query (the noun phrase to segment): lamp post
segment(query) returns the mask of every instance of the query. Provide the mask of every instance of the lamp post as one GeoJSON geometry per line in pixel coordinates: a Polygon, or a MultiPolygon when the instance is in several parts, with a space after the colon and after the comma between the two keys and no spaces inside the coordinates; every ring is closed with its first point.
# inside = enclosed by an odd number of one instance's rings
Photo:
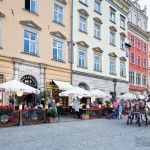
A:
{"type": "Polygon", "coordinates": [[[113,80],[114,88],[114,102],[116,98],[116,91],[117,79],[115,79],[113,80]]]}
{"type": "Polygon", "coordinates": [[[20,126],[22,126],[22,102],[19,106],[20,114],[20,126]]]}

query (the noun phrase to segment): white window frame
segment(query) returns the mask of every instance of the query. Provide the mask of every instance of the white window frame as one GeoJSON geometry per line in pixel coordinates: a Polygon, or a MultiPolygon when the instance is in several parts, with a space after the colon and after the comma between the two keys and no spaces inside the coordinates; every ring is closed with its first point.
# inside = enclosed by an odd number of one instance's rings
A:
{"type": "Polygon", "coordinates": [[[115,23],[116,21],[116,11],[112,8],[110,6],[110,20],[115,23]],[[114,16],[114,18],[112,18],[112,13],[114,16]]]}
{"type": "Polygon", "coordinates": [[[125,50],[125,37],[121,35],[120,38],[120,48],[124,50],[125,50]]]}
{"type": "Polygon", "coordinates": [[[116,45],[116,33],[114,31],[110,30],[110,44],[112,45],[116,45]],[[113,35],[115,36],[112,36],[113,35]]]}
{"type": "Polygon", "coordinates": [[[136,85],[141,86],[141,74],[140,73],[136,73],[136,85]]]}
{"type": "Polygon", "coordinates": [[[141,58],[138,54],[137,59],[137,65],[140,66],[141,66],[141,58]],[[139,61],[140,59],[140,63],[139,65],[139,61]]]}
{"type": "Polygon", "coordinates": [[[100,13],[101,13],[101,1],[99,0],[95,0],[94,3],[94,11],[100,13]],[[96,10],[96,3],[100,4],[99,5],[99,10],[96,10]]]}
{"type": "Polygon", "coordinates": [[[86,59],[87,59],[86,56],[87,58],[86,53],[87,53],[86,50],[79,48],[78,49],[78,66],[84,68],[87,66],[86,63],[87,62],[86,59]],[[84,56],[80,57],[79,53],[80,51],[84,52],[84,56]],[[80,66],[79,62],[79,58],[82,58],[82,62],[80,66]]]}
{"type": "MultiPolygon", "coordinates": [[[[27,11],[29,11],[34,13],[38,13],[38,0],[30,0],[30,10],[27,11]],[[37,1],[34,3],[36,3],[35,7],[35,11],[31,11],[31,1],[37,1]]],[[[27,10],[26,8],[25,7],[25,1],[27,0],[24,0],[24,9],[27,10]]]]}
{"type": "Polygon", "coordinates": [[[131,64],[135,64],[135,55],[132,51],[130,54],[130,61],[131,64]],[[131,62],[132,61],[131,56],[132,53],[134,57],[133,61],[134,59],[134,62],[131,62]]]}
{"type": "Polygon", "coordinates": [[[23,42],[21,43],[23,43],[22,48],[22,52],[30,55],[37,56],[39,55],[39,37],[38,33],[39,35],[38,31],[33,29],[29,27],[25,27],[24,25],[22,35],[23,42]],[[24,33],[25,31],[30,32],[36,34],[37,41],[36,42],[36,46],[35,44],[36,48],[36,54],[35,55],[30,53],[26,53],[24,49],[24,33]]]}
{"type": "Polygon", "coordinates": [[[101,55],[95,54],[94,55],[94,70],[97,71],[101,71],[101,55]],[[99,57],[99,60],[96,60],[95,57],[95,55],[98,59],[99,57]],[[96,66],[96,67],[95,68],[95,66],[96,66]],[[99,66],[99,67],[98,68],[98,66],[99,66]]]}
{"type": "Polygon", "coordinates": [[[145,43],[143,43],[143,52],[146,53],[147,53],[147,44],[145,43]]]}
{"type": "Polygon", "coordinates": [[[110,59],[109,62],[109,73],[115,75],[116,71],[116,63],[114,59],[110,59]],[[110,63],[113,62],[115,64],[110,63]]]}
{"type": "Polygon", "coordinates": [[[140,50],[141,50],[141,40],[139,38],[137,44],[137,49],[140,50]],[[140,47],[139,48],[139,46],[140,46],[140,47]]]}
{"type": "Polygon", "coordinates": [[[143,66],[146,70],[147,66],[147,59],[145,58],[143,58],[143,66]],[[146,65],[145,63],[146,60],[146,65]]]}
{"type": "Polygon", "coordinates": [[[120,75],[121,77],[125,77],[125,63],[122,63],[122,62],[120,63],[120,75]],[[122,74],[123,71],[123,74],[122,74]],[[124,68],[122,69],[122,68],[124,68]],[[123,66],[123,67],[122,67],[123,66]]]}
{"type": "Polygon", "coordinates": [[[64,41],[57,38],[53,38],[52,43],[52,59],[57,61],[64,62],[64,41]],[[56,41],[57,43],[57,48],[56,46],[57,52],[57,57],[55,60],[53,53],[53,49],[54,47],[53,42],[56,41]],[[62,43],[62,57],[60,60],[59,55],[59,51],[60,49],[58,47],[58,43],[62,43]]]}
{"type": "Polygon", "coordinates": [[[125,18],[122,16],[120,16],[120,27],[124,29],[125,29],[125,18]],[[123,21],[123,25],[122,23],[123,21]]]}
{"type": "Polygon", "coordinates": [[[101,25],[100,25],[95,22],[94,23],[94,37],[95,37],[99,39],[101,38],[101,25]],[[96,27],[95,29],[96,26],[99,27],[99,31],[96,27]],[[98,34],[98,32],[99,32],[99,33],[98,34]]]}
{"type": "Polygon", "coordinates": [[[130,85],[134,85],[135,83],[135,72],[133,71],[129,71],[129,83],[130,85]]]}
{"type": "MultiPolygon", "coordinates": [[[[60,2],[54,1],[53,8],[53,21],[60,24],[64,25],[64,5],[59,3],[60,2]],[[56,5],[61,8],[62,8],[62,22],[60,22],[60,21],[55,19],[55,5],[56,5]]],[[[58,11],[57,14],[59,13],[58,11]]]]}
{"type": "Polygon", "coordinates": [[[84,16],[80,14],[79,15],[79,30],[85,32],[87,32],[87,17],[84,16]],[[80,17],[81,18],[85,19],[85,23],[81,22],[80,23],[80,17]],[[81,27],[80,24],[81,23],[82,25],[82,27],[81,29],[80,26],[81,27]],[[83,27],[85,24],[85,29],[83,29],[83,27]]]}
{"type": "Polygon", "coordinates": [[[2,47],[2,18],[0,16],[0,47],[2,47]]]}
{"type": "Polygon", "coordinates": [[[146,75],[142,75],[142,85],[143,87],[147,87],[147,76],[146,75]]]}
{"type": "Polygon", "coordinates": [[[135,44],[134,36],[133,35],[130,35],[130,44],[131,44],[131,46],[133,46],[134,47],[135,44]],[[132,37],[133,37],[133,43],[132,43],[132,37]],[[133,44],[133,45],[132,44],[133,44]]]}

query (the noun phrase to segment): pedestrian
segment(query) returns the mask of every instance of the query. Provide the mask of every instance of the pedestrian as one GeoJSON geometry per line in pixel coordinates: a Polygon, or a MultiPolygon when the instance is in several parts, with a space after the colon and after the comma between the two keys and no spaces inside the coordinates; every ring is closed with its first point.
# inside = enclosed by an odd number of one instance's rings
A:
{"type": "Polygon", "coordinates": [[[51,108],[53,104],[53,100],[51,96],[49,96],[48,103],[48,107],[51,108]]]}
{"type": "Polygon", "coordinates": [[[119,114],[118,118],[121,119],[122,119],[122,105],[120,105],[122,104],[118,105],[119,109],[119,114]]]}
{"type": "Polygon", "coordinates": [[[11,95],[10,97],[9,95],[9,104],[15,105],[14,104],[14,100],[11,95]]]}
{"type": "Polygon", "coordinates": [[[113,107],[115,112],[116,118],[118,117],[118,111],[119,107],[118,109],[119,104],[117,100],[116,99],[113,103],[113,107]]]}
{"type": "Polygon", "coordinates": [[[43,106],[44,109],[45,107],[45,99],[43,98],[41,99],[41,103],[43,106]]]}

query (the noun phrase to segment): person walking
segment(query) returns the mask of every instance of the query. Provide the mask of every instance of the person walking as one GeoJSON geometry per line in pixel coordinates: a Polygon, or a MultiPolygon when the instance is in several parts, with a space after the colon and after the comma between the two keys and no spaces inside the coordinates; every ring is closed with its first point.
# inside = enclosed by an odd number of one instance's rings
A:
{"type": "Polygon", "coordinates": [[[115,112],[116,118],[118,117],[118,111],[119,107],[118,109],[119,104],[117,100],[116,99],[113,103],[113,107],[115,112]]]}
{"type": "Polygon", "coordinates": [[[121,102],[119,106],[118,104],[119,110],[119,114],[118,118],[121,119],[122,119],[122,107],[121,102]]]}

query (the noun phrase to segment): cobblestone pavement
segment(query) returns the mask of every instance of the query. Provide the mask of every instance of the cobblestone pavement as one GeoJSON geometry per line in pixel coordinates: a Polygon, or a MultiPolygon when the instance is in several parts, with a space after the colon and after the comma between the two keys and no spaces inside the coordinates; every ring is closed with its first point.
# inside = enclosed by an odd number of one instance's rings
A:
{"type": "Polygon", "coordinates": [[[125,118],[121,120],[94,119],[85,121],[84,120],[69,122],[63,122],[52,124],[31,125],[27,126],[15,127],[0,128],[0,150],[145,150],[149,149],[150,150],[150,146],[142,144],[138,145],[137,142],[140,139],[136,139],[136,137],[140,137],[140,134],[144,135],[149,137],[150,134],[144,134],[146,133],[150,133],[150,128],[145,127],[144,124],[139,128],[135,122],[131,125],[126,125],[126,120],[125,118]]]}

